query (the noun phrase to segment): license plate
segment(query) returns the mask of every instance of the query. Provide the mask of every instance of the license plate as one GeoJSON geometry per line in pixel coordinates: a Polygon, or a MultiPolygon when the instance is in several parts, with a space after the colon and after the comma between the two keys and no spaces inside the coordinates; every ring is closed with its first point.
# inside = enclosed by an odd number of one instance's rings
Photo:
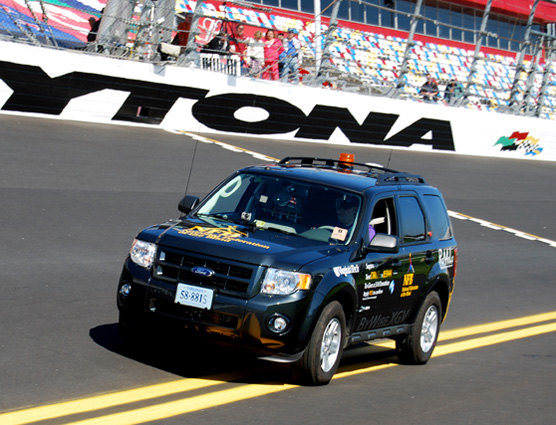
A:
{"type": "Polygon", "coordinates": [[[212,307],[213,295],[213,291],[212,289],[178,283],[175,299],[175,303],[208,310],[212,307]]]}

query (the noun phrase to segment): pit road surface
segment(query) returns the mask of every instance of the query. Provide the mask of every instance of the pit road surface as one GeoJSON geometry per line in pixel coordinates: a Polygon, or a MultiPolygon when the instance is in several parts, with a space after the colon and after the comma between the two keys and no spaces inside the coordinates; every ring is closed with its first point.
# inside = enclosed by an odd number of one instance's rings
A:
{"type": "Polygon", "coordinates": [[[554,162],[506,160],[409,151],[215,136],[197,142],[189,136],[155,129],[113,125],[100,125],[0,114],[0,230],[2,237],[0,249],[0,424],[30,423],[53,424],[190,424],[335,424],[339,423],[424,424],[552,424],[556,415],[554,399],[556,368],[556,190],[554,184],[556,169],[554,162]],[[399,366],[390,345],[361,346],[346,352],[337,377],[326,387],[295,387],[287,366],[261,362],[224,350],[192,346],[172,335],[143,352],[122,351],[117,330],[116,287],[121,267],[133,237],[141,228],[179,215],[176,207],[188,183],[188,193],[201,196],[238,168],[266,161],[262,157],[313,156],[337,158],[344,151],[354,153],[356,161],[379,163],[398,170],[421,174],[445,195],[459,245],[459,262],[454,299],[432,360],[425,366],[399,366]]]}

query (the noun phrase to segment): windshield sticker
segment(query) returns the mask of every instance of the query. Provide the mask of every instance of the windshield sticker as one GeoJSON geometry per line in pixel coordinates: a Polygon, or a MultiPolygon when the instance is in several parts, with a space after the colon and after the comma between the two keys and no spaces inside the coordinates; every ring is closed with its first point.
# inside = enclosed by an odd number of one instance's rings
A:
{"type": "Polygon", "coordinates": [[[333,270],[336,276],[337,277],[344,276],[345,278],[348,274],[359,273],[360,270],[359,265],[355,264],[357,265],[351,265],[343,267],[334,267],[333,270]]]}
{"type": "Polygon", "coordinates": [[[237,231],[237,226],[229,226],[224,228],[195,226],[189,229],[184,229],[177,232],[180,234],[187,235],[192,237],[208,239],[226,243],[234,242],[248,245],[265,249],[269,249],[269,246],[260,244],[259,243],[243,239],[247,234],[238,230],[237,231]]]}
{"type": "Polygon", "coordinates": [[[337,227],[335,227],[332,233],[331,238],[341,241],[345,241],[346,238],[348,233],[348,230],[343,228],[337,227]]]}

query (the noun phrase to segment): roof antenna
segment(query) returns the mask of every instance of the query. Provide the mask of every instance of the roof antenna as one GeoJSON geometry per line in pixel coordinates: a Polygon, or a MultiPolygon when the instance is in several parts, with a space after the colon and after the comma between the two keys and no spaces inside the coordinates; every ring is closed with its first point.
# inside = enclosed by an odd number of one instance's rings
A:
{"type": "Polygon", "coordinates": [[[392,157],[393,149],[391,149],[387,164],[386,168],[390,168],[390,162],[392,157]]]}
{"type": "Polygon", "coordinates": [[[195,142],[194,151],[191,160],[191,164],[189,172],[187,179],[185,191],[185,195],[187,195],[193,167],[197,149],[198,143],[198,138],[195,137],[195,142]]]}

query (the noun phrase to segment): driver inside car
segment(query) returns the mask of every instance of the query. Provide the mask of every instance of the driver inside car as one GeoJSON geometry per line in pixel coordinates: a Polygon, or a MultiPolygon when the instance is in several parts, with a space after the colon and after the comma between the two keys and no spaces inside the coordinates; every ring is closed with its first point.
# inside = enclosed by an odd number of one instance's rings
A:
{"type": "Polygon", "coordinates": [[[343,196],[336,200],[336,206],[337,222],[335,226],[346,229],[350,229],[354,222],[357,214],[359,202],[355,198],[343,196]]]}

